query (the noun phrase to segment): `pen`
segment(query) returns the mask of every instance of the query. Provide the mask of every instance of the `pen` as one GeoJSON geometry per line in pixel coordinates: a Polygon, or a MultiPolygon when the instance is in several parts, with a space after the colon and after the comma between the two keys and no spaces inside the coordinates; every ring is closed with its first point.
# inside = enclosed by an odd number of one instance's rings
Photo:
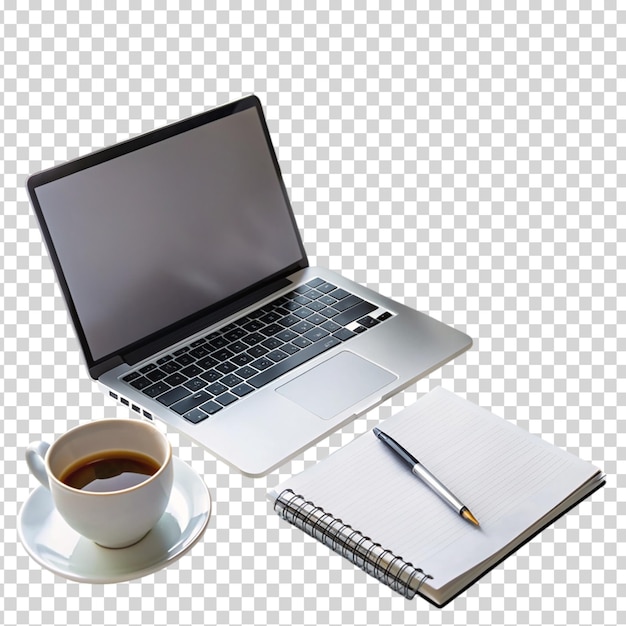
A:
{"type": "Polygon", "coordinates": [[[373,428],[373,432],[379,439],[393,450],[411,469],[412,473],[418,477],[463,518],[474,525],[479,526],[479,522],[466,506],[453,494],[410,453],[391,437],[377,428],[373,428]]]}

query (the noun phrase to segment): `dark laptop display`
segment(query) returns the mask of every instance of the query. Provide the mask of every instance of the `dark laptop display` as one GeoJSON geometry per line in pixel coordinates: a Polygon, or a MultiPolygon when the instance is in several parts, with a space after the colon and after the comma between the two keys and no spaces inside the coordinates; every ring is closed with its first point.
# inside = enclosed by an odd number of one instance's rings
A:
{"type": "MultiPolygon", "coordinates": [[[[294,266],[305,264],[305,256],[273,155],[268,146],[262,121],[252,100],[248,107],[208,124],[204,123],[181,133],[177,124],[147,136],[145,144],[122,156],[110,148],[68,165],[68,173],[42,185],[39,180],[32,181],[34,201],[56,250],[57,268],[62,273],[74,310],[74,321],[81,330],[88,346],[87,360],[91,364],[134,345],[158,332],[294,266]]],[[[194,126],[195,117],[185,123],[194,126]]]]}

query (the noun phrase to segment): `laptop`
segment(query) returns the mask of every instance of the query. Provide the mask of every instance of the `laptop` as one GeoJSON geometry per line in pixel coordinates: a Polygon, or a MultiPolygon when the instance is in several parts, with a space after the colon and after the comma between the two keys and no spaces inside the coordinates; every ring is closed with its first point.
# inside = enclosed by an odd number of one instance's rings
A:
{"type": "Polygon", "coordinates": [[[309,265],[259,100],[254,94],[30,176],[27,187],[91,377],[99,383],[104,392],[141,418],[162,420],[247,476],[263,476],[353,419],[467,350],[472,342],[468,335],[328,270],[309,265]]]}

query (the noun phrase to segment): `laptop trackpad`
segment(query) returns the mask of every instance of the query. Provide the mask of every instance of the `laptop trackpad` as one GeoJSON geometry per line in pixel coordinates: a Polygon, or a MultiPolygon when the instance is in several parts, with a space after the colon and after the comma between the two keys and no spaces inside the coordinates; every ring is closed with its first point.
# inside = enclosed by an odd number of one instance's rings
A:
{"type": "Polygon", "coordinates": [[[329,419],[356,404],[364,398],[397,379],[396,375],[351,352],[344,351],[327,360],[300,376],[280,387],[276,391],[311,412],[323,419],[329,419]]]}

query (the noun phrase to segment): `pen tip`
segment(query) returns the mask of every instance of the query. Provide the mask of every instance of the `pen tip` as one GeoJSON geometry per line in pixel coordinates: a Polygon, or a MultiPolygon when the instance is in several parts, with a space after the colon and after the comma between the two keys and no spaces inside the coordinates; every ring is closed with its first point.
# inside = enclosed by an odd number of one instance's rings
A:
{"type": "Polygon", "coordinates": [[[477,526],[481,526],[480,525],[478,521],[472,513],[466,508],[464,508],[461,513],[462,517],[473,524],[477,526]]]}
{"type": "Polygon", "coordinates": [[[373,430],[373,434],[378,437],[381,431],[376,427],[373,430]]]}

